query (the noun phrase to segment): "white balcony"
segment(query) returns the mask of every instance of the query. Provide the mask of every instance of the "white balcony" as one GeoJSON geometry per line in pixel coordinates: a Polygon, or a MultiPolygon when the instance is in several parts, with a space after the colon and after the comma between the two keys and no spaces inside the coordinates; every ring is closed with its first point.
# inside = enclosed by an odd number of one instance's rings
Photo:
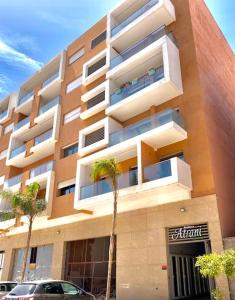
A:
{"type": "Polygon", "coordinates": [[[49,62],[41,71],[42,83],[42,87],[39,91],[38,94],[43,97],[46,98],[51,98],[53,97],[60,92],[60,87],[64,76],[65,60],[65,52],[63,52],[49,62]]]}
{"type": "Polygon", "coordinates": [[[108,81],[105,81],[105,82],[96,87],[88,92],[82,95],[81,100],[86,103],[87,109],[80,114],[80,118],[83,120],[87,119],[96,114],[104,110],[108,106],[109,100],[109,86],[108,81]]]}
{"type": "Polygon", "coordinates": [[[110,90],[109,106],[106,110],[106,114],[114,117],[121,121],[124,121],[147,110],[154,105],[159,105],[182,94],[183,93],[179,53],[178,49],[175,44],[167,35],[165,35],[159,39],[158,39],[139,52],[135,54],[123,62],[116,66],[107,73],[107,77],[109,80],[109,92],[110,90]]]}
{"type": "Polygon", "coordinates": [[[42,190],[46,189],[45,199],[47,203],[47,208],[46,212],[49,217],[51,215],[52,203],[53,199],[54,181],[55,176],[54,167],[54,161],[50,161],[48,162],[43,164],[35,168],[30,171],[30,178],[26,181],[26,185],[30,185],[32,183],[36,182],[40,184],[40,189],[42,190]]]}
{"type": "Polygon", "coordinates": [[[107,26],[108,30],[107,33],[108,43],[118,51],[121,51],[129,46],[133,44],[140,39],[147,35],[155,29],[163,25],[168,25],[175,21],[175,10],[170,0],[141,0],[137,1],[133,0],[124,0],[115,8],[111,12],[108,16],[107,26]]]}
{"type": "Polygon", "coordinates": [[[22,85],[20,89],[18,101],[16,108],[16,113],[21,113],[27,116],[29,116],[31,112],[32,108],[32,103],[34,99],[35,93],[35,89],[42,85],[42,88],[38,91],[38,95],[39,95],[46,99],[51,99],[58,95],[60,91],[60,87],[64,76],[65,60],[65,52],[63,52],[57,56],[50,61],[47,65],[43,66],[43,68],[37,72],[22,85]]]}
{"type": "MultiPolygon", "coordinates": [[[[191,199],[192,184],[191,177],[191,169],[189,165],[181,159],[174,157],[172,159],[144,167],[142,172],[142,163],[141,159],[138,159],[138,164],[137,173],[134,177],[130,172],[119,176],[118,181],[119,190],[118,199],[118,213],[160,205],[173,202],[191,199]],[[138,182],[133,183],[134,178],[138,182]]],[[[112,214],[113,208],[113,195],[108,181],[102,181],[85,185],[79,185],[79,179],[76,187],[74,207],[79,210],[83,209],[93,211],[97,217],[100,216],[112,214]]],[[[85,169],[81,165],[83,165],[83,160],[78,162],[78,172],[85,169]]],[[[83,173],[83,181],[85,176],[83,173]]]]}
{"type": "Polygon", "coordinates": [[[109,144],[109,134],[119,129],[121,129],[121,125],[118,122],[108,117],[106,118],[101,120],[79,131],[79,147],[78,154],[81,156],[87,155],[87,154],[98,150],[102,148],[103,148],[109,144]]]}
{"type": "Polygon", "coordinates": [[[12,94],[3,99],[0,99],[0,125],[9,120],[11,116],[12,109],[15,107],[17,99],[17,94],[13,93],[12,94]]]}
{"type": "Polygon", "coordinates": [[[18,129],[15,134],[13,133],[11,136],[7,156],[6,165],[10,166],[14,166],[20,168],[24,167],[48,156],[54,153],[55,149],[55,145],[58,139],[59,131],[61,108],[58,103],[53,109],[53,113],[45,113],[43,120],[38,120],[40,122],[31,127],[18,129]],[[30,149],[28,149],[29,153],[26,153],[27,143],[33,140],[33,144],[30,149]],[[20,134],[16,133],[20,130],[20,134]]]}
{"type": "Polygon", "coordinates": [[[10,179],[4,181],[3,191],[4,190],[5,190],[13,192],[19,192],[20,188],[21,188],[22,180],[22,174],[16,176],[9,178],[10,179]]]}
{"type": "Polygon", "coordinates": [[[82,84],[86,86],[93,82],[105,74],[109,67],[109,63],[107,57],[107,49],[105,49],[92,58],[83,65],[83,71],[82,80],[82,84]]]}
{"type": "Polygon", "coordinates": [[[41,100],[45,100],[40,102],[40,106],[39,110],[38,115],[34,120],[35,121],[33,122],[37,124],[42,123],[54,116],[60,108],[60,96],[57,96],[52,99],[46,100],[42,98],[41,100]]]}

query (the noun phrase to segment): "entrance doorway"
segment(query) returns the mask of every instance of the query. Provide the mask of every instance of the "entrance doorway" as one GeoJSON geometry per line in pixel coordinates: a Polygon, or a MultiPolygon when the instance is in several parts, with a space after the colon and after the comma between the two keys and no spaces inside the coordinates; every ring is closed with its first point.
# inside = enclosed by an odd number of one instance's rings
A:
{"type": "Polygon", "coordinates": [[[189,300],[194,299],[206,300],[210,300],[210,284],[208,279],[202,277],[197,267],[195,267],[196,259],[199,256],[209,252],[209,241],[197,241],[195,242],[182,242],[175,244],[170,244],[169,247],[170,253],[171,275],[172,295],[172,299],[179,299],[177,300],[185,299],[189,300]]]}

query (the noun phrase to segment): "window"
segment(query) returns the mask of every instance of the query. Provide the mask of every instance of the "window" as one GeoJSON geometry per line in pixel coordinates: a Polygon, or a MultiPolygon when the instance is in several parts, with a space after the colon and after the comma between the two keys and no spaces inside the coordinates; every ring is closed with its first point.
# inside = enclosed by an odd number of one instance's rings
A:
{"type": "MultiPolygon", "coordinates": [[[[65,279],[73,282],[86,291],[96,295],[102,296],[105,291],[106,287],[106,282],[108,266],[108,261],[109,247],[110,237],[100,237],[102,238],[97,238],[85,240],[72,241],[67,243],[66,258],[66,262],[65,279]]],[[[111,292],[113,298],[115,298],[116,274],[116,245],[114,251],[113,264],[112,269],[111,292]]]]}
{"type": "Polygon", "coordinates": [[[104,139],[104,127],[103,127],[99,129],[98,129],[93,132],[90,133],[85,136],[85,144],[84,146],[86,147],[100,141],[104,139]]]}
{"type": "Polygon", "coordinates": [[[77,295],[77,294],[81,295],[85,295],[82,291],[78,289],[73,285],[68,283],[62,282],[61,284],[63,291],[64,294],[67,295],[77,295]]]}
{"type": "Polygon", "coordinates": [[[78,152],[78,143],[74,144],[63,149],[63,157],[67,157],[74,154],[78,152]]]}
{"type": "Polygon", "coordinates": [[[64,115],[64,124],[66,124],[78,118],[79,118],[81,110],[81,108],[79,107],[70,112],[64,115]]]}
{"type": "Polygon", "coordinates": [[[103,41],[106,40],[106,31],[105,31],[99,35],[94,39],[92,40],[91,45],[91,49],[95,48],[95,47],[103,41]]]}
{"type": "Polygon", "coordinates": [[[32,247],[34,248],[31,248],[30,260],[30,264],[35,264],[36,263],[37,255],[37,247],[32,247]]]}
{"type": "Polygon", "coordinates": [[[104,66],[105,66],[106,62],[106,56],[104,57],[89,67],[88,68],[88,76],[92,74],[104,66]]]}
{"type": "Polygon", "coordinates": [[[42,285],[42,292],[45,294],[63,294],[63,292],[62,288],[60,284],[55,282],[50,282],[52,283],[47,283],[42,285]]]}
{"type": "Polygon", "coordinates": [[[80,58],[85,54],[85,51],[83,47],[82,49],[81,49],[76,52],[71,56],[69,58],[69,64],[71,64],[78,60],[80,58]]]}
{"type": "Polygon", "coordinates": [[[178,152],[180,153],[176,153],[171,155],[165,156],[161,158],[160,157],[160,162],[168,160],[172,158],[177,157],[180,159],[184,160],[184,153],[182,152],[178,152]]]}
{"type": "Polygon", "coordinates": [[[68,84],[66,89],[66,93],[69,93],[78,87],[82,84],[82,76],[80,76],[80,77],[76,79],[68,84]]]}
{"type": "Polygon", "coordinates": [[[14,124],[15,123],[10,123],[12,124],[7,125],[4,130],[4,134],[6,134],[13,130],[14,124]]]}
{"type": "Polygon", "coordinates": [[[7,149],[6,149],[0,152],[0,160],[1,160],[7,157],[7,149]]]}
{"type": "Polygon", "coordinates": [[[71,193],[74,193],[75,191],[75,184],[71,185],[64,187],[60,189],[60,196],[67,195],[71,193]]]}

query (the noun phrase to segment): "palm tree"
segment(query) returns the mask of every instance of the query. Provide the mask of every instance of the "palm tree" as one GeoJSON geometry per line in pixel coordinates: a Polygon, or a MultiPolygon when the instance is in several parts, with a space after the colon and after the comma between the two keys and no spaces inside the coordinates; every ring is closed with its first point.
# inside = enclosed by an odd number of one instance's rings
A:
{"type": "Polygon", "coordinates": [[[118,168],[116,163],[114,159],[106,159],[97,161],[93,164],[92,171],[92,177],[94,181],[98,181],[102,176],[107,176],[107,177],[110,181],[111,186],[113,193],[114,202],[113,203],[113,209],[112,226],[110,238],[109,253],[109,257],[108,270],[107,279],[106,296],[106,300],[110,300],[111,283],[112,267],[113,258],[115,242],[116,221],[117,213],[117,203],[118,193],[117,178],[119,174],[118,168]]]}
{"type": "Polygon", "coordinates": [[[24,281],[27,263],[27,259],[29,251],[32,232],[32,228],[33,222],[36,216],[40,215],[46,208],[46,203],[45,199],[37,198],[40,190],[40,185],[35,182],[26,187],[24,192],[13,193],[9,191],[1,191],[0,195],[4,200],[8,201],[11,207],[10,211],[4,211],[0,212],[0,218],[6,220],[14,218],[19,219],[23,216],[26,216],[28,219],[28,230],[26,246],[24,254],[22,266],[21,277],[20,282],[24,281]]]}

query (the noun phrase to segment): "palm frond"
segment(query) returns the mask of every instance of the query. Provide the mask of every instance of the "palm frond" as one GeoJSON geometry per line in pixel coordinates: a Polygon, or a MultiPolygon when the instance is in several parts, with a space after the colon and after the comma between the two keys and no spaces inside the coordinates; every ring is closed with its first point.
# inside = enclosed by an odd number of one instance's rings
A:
{"type": "Polygon", "coordinates": [[[117,164],[114,159],[104,159],[95,162],[92,167],[92,173],[91,175],[93,180],[95,181],[99,180],[100,177],[105,176],[109,177],[111,180],[115,180],[119,174],[119,170],[118,169],[117,164]]]}

